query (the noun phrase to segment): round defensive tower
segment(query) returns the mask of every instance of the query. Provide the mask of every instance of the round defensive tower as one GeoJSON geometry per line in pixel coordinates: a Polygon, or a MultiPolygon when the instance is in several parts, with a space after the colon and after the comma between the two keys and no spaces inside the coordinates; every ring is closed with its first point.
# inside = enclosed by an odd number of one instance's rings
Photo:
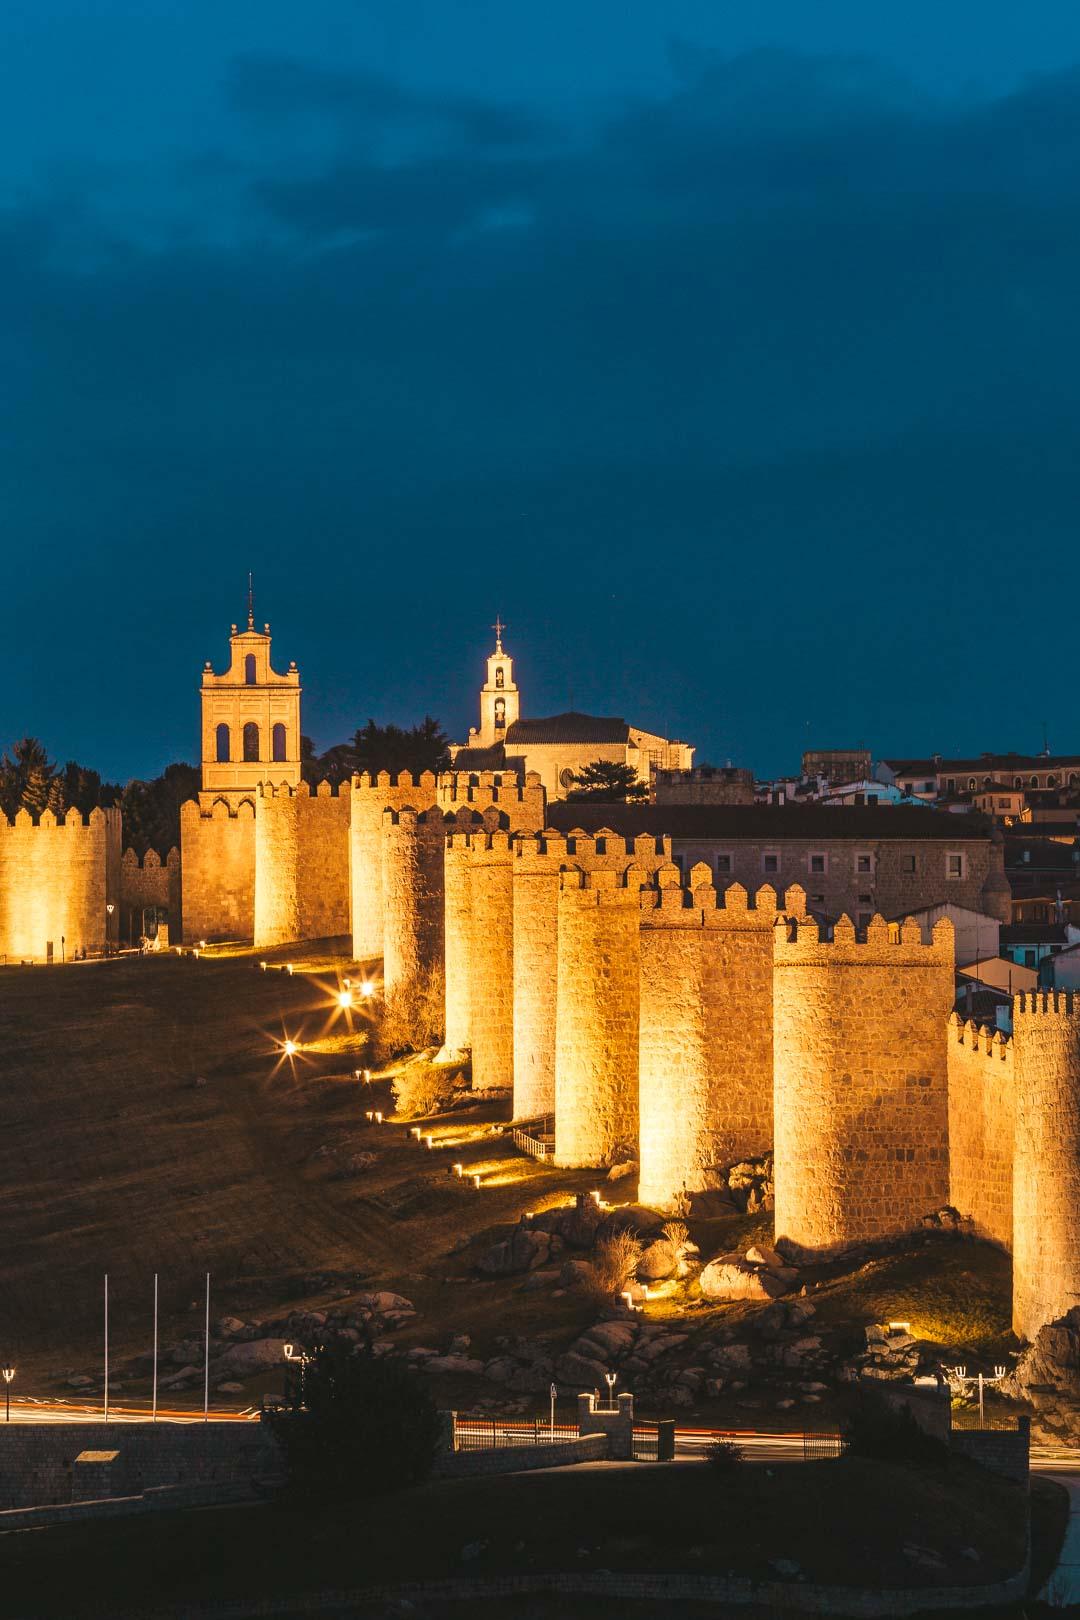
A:
{"type": "Polygon", "coordinates": [[[420,811],[405,806],[398,810],[387,809],[383,813],[381,855],[383,910],[383,974],[385,990],[412,983],[443,960],[443,864],[445,831],[438,810],[420,811]]]}
{"type": "Polygon", "coordinates": [[[555,1109],[556,1010],[558,970],[558,915],[560,871],[566,859],[566,837],[548,832],[517,839],[514,852],[512,890],[514,956],[513,1055],[514,1085],[513,1118],[528,1119],[551,1114],[555,1109]]]}
{"type": "Polygon", "coordinates": [[[640,1121],[640,1201],[667,1210],[681,1209],[685,1195],[720,1185],[719,1174],[737,1160],[764,1154],[773,1144],[772,1007],[772,964],[776,895],[769,885],[759,891],[752,909],[741,885],[730,886],[719,909],[709,867],[703,863],[691,870],[689,890],[683,888],[677,867],[661,868],[654,887],[641,892],[640,1121]]]}
{"type": "Polygon", "coordinates": [[[932,944],[923,945],[918,925],[908,920],[900,930],[875,916],[862,943],[846,916],[835,925],[833,942],[820,941],[815,922],[777,923],[774,946],[775,1233],[808,1255],[834,1253],[853,1243],[913,1230],[924,1215],[942,1206],[948,1198],[948,1126],[945,1029],[954,994],[952,927],[946,919],[934,927],[932,944]]]}
{"type": "Polygon", "coordinates": [[[295,789],[265,785],[259,786],[255,817],[254,945],[259,950],[298,940],[301,936],[300,899],[300,798],[308,796],[306,783],[295,789]]]}
{"type": "Polygon", "coordinates": [[[555,1163],[563,1168],[610,1165],[619,1150],[634,1149],[638,1134],[638,1037],[640,950],[639,869],[562,873],[558,909],[555,1163]]]}
{"type": "Polygon", "coordinates": [[[1029,992],[1014,998],[1012,1047],[1016,1092],[1016,1112],[1013,1178],[1013,1328],[1018,1337],[1032,1340],[1043,1325],[1080,1303],[1080,1003],[1080,994],[1061,992],[1029,992]]]}
{"type": "Polygon", "coordinates": [[[473,835],[466,832],[451,832],[447,836],[444,864],[445,1007],[446,1018],[445,1045],[450,1052],[465,1052],[471,1048],[472,1010],[472,961],[473,943],[470,865],[473,835]]]}
{"type": "Polygon", "coordinates": [[[512,855],[509,835],[504,831],[475,835],[470,853],[472,1082],[475,1090],[513,1086],[513,975],[514,951],[512,898],[512,855]]]}

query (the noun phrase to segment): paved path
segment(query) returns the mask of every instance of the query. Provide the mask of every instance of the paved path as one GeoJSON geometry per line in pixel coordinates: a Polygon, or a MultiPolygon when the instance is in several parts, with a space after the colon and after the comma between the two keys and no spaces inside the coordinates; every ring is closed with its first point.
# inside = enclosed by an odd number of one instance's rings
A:
{"type": "Polygon", "coordinates": [[[1039,1595],[1044,1601],[1053,1601],[1055,1605],[1080,1604],[1080,1449],[1057,1445],[1032,1444],[1031,1453],[1032,1472],[1054,1479],[1068,1490],[1070,1498],[1070,1515],[1058,1564],[1039,1595]]]}

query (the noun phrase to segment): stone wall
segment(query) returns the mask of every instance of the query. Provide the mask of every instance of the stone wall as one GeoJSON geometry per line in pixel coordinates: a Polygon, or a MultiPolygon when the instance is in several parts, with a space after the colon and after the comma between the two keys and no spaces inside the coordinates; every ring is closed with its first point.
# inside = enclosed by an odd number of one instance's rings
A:
{"type": "MultiPolygon", "coordinates": [[[[657,886],[641,890],[640,1107],[640,1199],[669,1211],[681,1208],[684,1194],[714,1185],[713,1170],[770,1150],[773,1142],[773,1041],[772,1018],[773,938],[777,916],[776,892],[767,885],[758,890],[752,909],[742,885],[730,885],[719,908],[708,866],[693,869],[688,888],[681,887],[677,867],[661,869],[657,886]]],[[[788,909],[802,913],[802,890],[789,891],[788,909]]]]}
{"type": "Polygon", "coordinates": [[[1040,1327],[1066,1313],[1080,1298],[1080,1076],[1080,997],[1070,992],[1030,992],[1014,999],[1013,1042],[1016,1097],[1015,1153],[1013,1179],[1013,1329],[1019,1337],[1033,1340],[1040,1327]]]}
{"type": "Polygon", "coordinates": [[[148,849],[141,861],[132,847],[124,850],[120,866],[120,904],[119,934],[122,942],[137,945],[142,931],[144,909],[154,907],[167,911],[171,943],[180,939],[181,897],[181,867],[179,850],[175,847],[169,851],[166,861],[162,862],[156,850],[148,849]]]}
{"type": "Polygon", "coordinates": [[[313,795],[306,782],[295,788],[266,785],[259,788],[256,804],[254,904],[254,944],[265,949],[299,940],[340,936],[350,932],[349,854],[350,790],[347,784],[335,791],[324,781],[313,795]]]}
{"type": "Polygon", "coordinates": [[[108,935],[115,944],[121,920],[117,909],[110,920],[106,907],[110,902],[117,908],[120,897],[121,835],[120,810],[96,808],[85,818],[75,809],[58,819],[46,809],[36,822],[24,808],[10,822],[0,814],[0,959],[19,962],[72,959],[77,952],[101,953],[108,935]]]}
{"type": "Polygon", "coordinates": [[[181,806],[182,931],[184,943],[196,943],[200,940],[251,940],[254,936],[255,882],[255,808],[252,800],[244,799],[233,809],[224,800],[201,794],[198,802],[189,801],[181,806]]]}
{"type": "Polygon", "coordinates": [[[948,1200],[966,1220],[971,1220],[975,1235],[1007,1249],[1012,1245],[1013,1164],[1015,1117],[1015,1083],[1012,1043],[1000,1032],[963,1022],[955,1012],[949,1017],[947,1055],[950,1191],[948,1200]]]}
{"type": "Polygon", "coordinates": [[[511,837],[504,831],[473,835],[470,857],[470,924],[472,932],[470,969],[472,1082],[476,1090],[513,1086],[514,1046],[513,1017],[514,995],[514,958],[511,837]]]}
{"type": "Polygon", "coordinates": [[[555,1109],[555,1069],[558,962],[558,908],[561,870],[567,865],[567,839],[549,830],[540,835],[515,839],[512,884],[513,964],[514,1119],[528,1119],[552,1114],[555,1109]]]}
{"type": "Polygon", "coordinates": [[[810,1253],[831,1253],[858,1241],[910,1231],[924,1214],[945,1204],[948,1196],[948,1118],[945,1027],[953,997],[953,927],[945,919],[935,926],[931,944],[924,945],[917,925],[909,921],[900,930],[875,918],[865,943],[857,943],[853,926],[846,918],[837,923],[831,944],[819,940],[817,924],[805,921],[776,931],[774,966],[775,1235],[810,1253]]]}
{"type": "Polygon", "coordinates": [[[639,890],[642,873],[635,866],[626,871],[565,872],[561,875],[558,912],[555,1163],[561,1167],[603,1166],[634,1147],[638,1133],[638,1024],[640,961],[639,890]]]}
{"type": "Polygon", "coordinates": [[[217,1422],[180,1424],[161,1422],[0,1423],[0,1506],[7,1509],[73,1501],[76,1457],[83,1451],[115,1450],[120,1453],[110,1472],[110,1489],[116,1494],[133,1494],[146,1489],[182,1484],[243,1481],[275,1474],[280,1468],[279,1454],[267,1430],[257,1423],[217,1422]]]}
{"type": "Polygon", "coordinates": [[[444,826],[438,809],[417,812],[409,807],[384,811],[381,842],[383,918],[383,982],[388,993],[399,985],[412,983],[442,961],[444,940],[443,893],[444,826]]]}

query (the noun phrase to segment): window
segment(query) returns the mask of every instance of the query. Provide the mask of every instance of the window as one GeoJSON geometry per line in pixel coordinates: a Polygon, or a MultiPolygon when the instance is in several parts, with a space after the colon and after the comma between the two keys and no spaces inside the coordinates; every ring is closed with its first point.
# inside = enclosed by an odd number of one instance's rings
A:
{"type": "Polygon", "coordinates": [[[1034,969],[1037,965],[1037,951],[1033,949],[1025,949],[1023,953],[1025,966],[1034,969]]]}
{"type": "Polygon", "coordinates": [[[1057,784],[1057,779],[1055,774],[1051,773],[1046,777],[1046,785],[1048,789],[1054,788],[1057,784]]]}
{"type": "Polygon", "coordinates": [[[495,686],[500,689],[504,687],[504,669],[501,665],[496,667],[495,676],[495,686]]]}
{"type": "Polygon", "coordinates": [[[934,792],[935,786],[934,781],[930,780],[923,783],[923,791],[930,793],[934,792]]]}
{"type": "Polygon", "coordinates": [[[255,722],[246,722],[243,728],[243,761],[248,762],[257,762],[260,756],[259,751],[259,728],[255,722]]]}
{"type": "Polygon", "coordinates": [[[730,875],[733,869],[732,856],[730,852],[718,853],[716,859],[716,872],[718,876],[723,876],[730,875]]]}
{"type": "Polygon", "coordinates": [[[873,896],[868,893],[860,893],[857,898],[861,904],[873,904],[873,896]]]}
{"type": "Polygon", "coordinates": [[[272,759],[276,762],[282,762],[286,760],[286,726],[281,722],[274,724],[272,731],[272,759]]]}
{"type": "Polygon", "coordinates": [[[1023,783],[1022,778],[1018,777],[1014,777],[1014,786],[1016,789],[1020,789],[1023,787],[1023,783]]]}
{"type": "Polygon", "coordinates": [[[917,857],[913,854],[905,854],[901,860],[901,870],[906,873],[912,874],[917,871],[917,857]]]}
{"type": "Polygon", "coordinates": [[[230,762],[230,735],[229,726],[225,723],[220,723],[216,729],[216,756],[217,762],[230,762]]]}
{"type": "Polygon", "coordinates": [[[245,683],[251,685],[256,684],[256,660],[254,654],[248,653],[245,658],[245,683]]]}
{"type": "Polygon", "coordinates": [[[860,874],[872,874],[873,870],[873,857],[871,853],[856,853],[856,872],[860,874]]]}
{"type": "Polygon", "coordinates": [[[501,729],[505,728],[505,700],[502,698],[497,698],[494,707],[494,724],[496,729],[501,729]]]}
{"type": "Polygon", "coordinates": [[[973,777],[969,778],[968,787],[969,791],[974,791],[976,788],[976,779],[973,777]]]}
{"type": "Polygon", "coordinates": [[[762,862],[762,870],[767,874],[777,874],[780,869],[780,858],[778,853],[773,852],[763,853],[762,862]]]}
{"type": "Polygon", "coordinates": [[[949,879],[963,879],[965,875],[965,857],[962,853],[948,852],[946,858],[946,874],[949,879]]]}
{"type": "Polygon", "coordinates": [[[949,778],[946,783],[947,790],[951,792],[955,790],[955,779],[949,778]]]}
{"type": "Polygon", "coordinates": [[[808,870],[811,874],[824,875],[827,871],[827,856],[823,853],[811,853],[808,858],[809,862],[808,870]]]}
{"type": "Polygon", "coordinates": [[[997,801],[998,808],[1008,810],[1010,802],[1008,798],[999,797],[997,801]]]}
{"type": "Polygon", "coordinates": [[[1030,779],[1030,785],[1033,789],[1038,787],[1038,779],[1036,775],[1032,775],[1030,779]]]}

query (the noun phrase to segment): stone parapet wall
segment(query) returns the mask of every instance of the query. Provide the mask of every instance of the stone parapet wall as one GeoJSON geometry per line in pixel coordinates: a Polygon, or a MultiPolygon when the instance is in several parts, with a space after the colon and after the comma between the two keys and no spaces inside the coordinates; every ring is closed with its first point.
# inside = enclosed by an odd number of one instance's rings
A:
{"type": "Polygon", "coordinates": [[[124,850],[120,865],[120,938],[136,944],[141,934],[143,910],[154,907],[167,911],[171,942],[180,938],[181,899],[181,862],[179,848],[171,848],[164,863],[155,849],[148,849],[141,860],[131,847],[124,850]]]}
{"type": "Polygon", "coordinates": [[[979,1027],[952,1013],[948,1021],[947,1066],[949,1120],[949,1202],[971,1226],[975,1235],[1009,1250],[1012,1242],[1015,1109],[1015,1081],[1012,1043],[1002,1032],[979,1027]]]}
{"type": "Polygon", "coordinates": [[[942,1206],[948,1198],[948,1114],[945,1029],[953,998],[953,929],[945,918],[935,926],[931,942],[924,945],[918,925],[910,920],[897,929],[876,916],[861,943],[847,917],[836,924],[833,942],[820,941],[816,923],[805,921],[777,930],[774,946],[775,1235],[808,1254],[836,1253],[851,1243],[914,1230],[923,1215],[942,1206]]]}
{"type": "Polygon", "coordinates": [[[1080,997],[1069,992],[1031,992],[1014,997],[1013,1024],[1016,1118],[1013,1182],[1013,1328],[1019,1337],[1032,1340],[1040,1327],[1066,1313],[1080,1298],[1080,997]]]}
{"type": "Polygon", "coordinates": [[[0,959],[18,962],[72,959],[76,952],[101,953],[108,936],[116,942],[120,919],[115,913],[110,927],[107,904],[116,905],[120,898],[121,826],[119,809],[95,809],[85,818],[75,809],[58,818],[46,808],[36,821],[24,808],[10,821],[0,814],[0,959]]]}
{"type": "Polygon", "coordinates": [[[472,1081],[476,1090],[513,1086],[514,1044],[513,1021],[514,991],[514,953],[512,879],[513,863],[509,833],[474,834],[470,854],[470,969],[472,1081]]]}
{"type": "Polygon", "coordinates": [[[444,1453],[437,1460],[434,1472],[437,1478],[471,1478],[524,1472],[579,1463],[605,1460],[609,1454],[609,1442],[606,1434],[594,1433],[574,1439],[549,1443],[510,1445],[500,1448],[444,1453]]]}
{"type": "Polygon", "coordinates": [[[444,945],[443,886],[444,826],[438,809],[418,812],[410,808],[383,811],[381,847],[383,912],[383,974],[387,993],[401,985],[411,984],[442,962],[444,945]]]}

